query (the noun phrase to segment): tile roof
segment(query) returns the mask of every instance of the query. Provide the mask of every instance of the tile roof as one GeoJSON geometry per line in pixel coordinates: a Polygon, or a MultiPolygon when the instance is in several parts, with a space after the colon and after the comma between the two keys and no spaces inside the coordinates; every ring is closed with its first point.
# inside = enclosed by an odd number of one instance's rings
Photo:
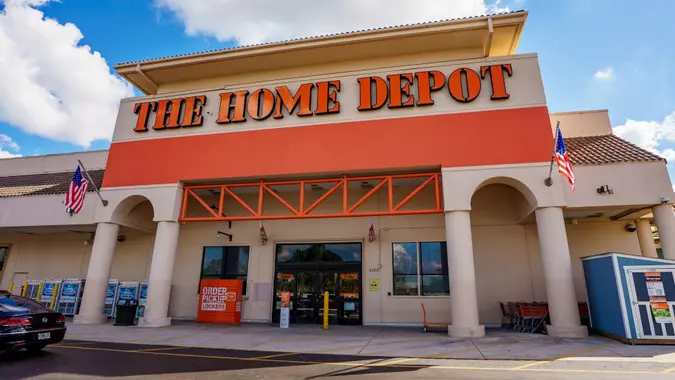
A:
{"type": "Polygon", "coordinates": [[[147,63],[167,59],[194,56],[219,52],[234,51],[241,49],[266,46],[278,44],[283,44],[291,42],[305,41],[309,41],[322,38],[355,35],[361,33],[400,28],[425,25],[428,26],[440,24],[452,21],[467,20],[490,16],[505,15],[526,12],[523,10],[516,10],[511,11],[456,18],[408,24],[404,24],[373,28],[344,32],[297,38],[256,44],[237,46],[219,49],[215,49],[206,51],[180,54],[136,61],[120,62],[117,66],[133,64],[147,63]]]}
{"type": "MultiPolygon", "coordinates": [[[[0,177],[0,198],[7,197],[38,195],[42,195],[65,194],[73,177],[73,172],[59,172],[57,173],[51,173],[23,175],[0,177]]],[[[100,188],[102,181],[104,172],[103,168],[98,170],[92,170],[88,171],[96,186],[100,188]]],[[[88,192],[94,191],[92,186],[89,186],[88,192]]]]}
{"type": "Polygon", "coordinates": [[[608,135],[589,136],[565,138],[565,144],[569,152],[570,158],[574,165],[596,165],[631,162],[648,162],[661,161],[665,162],[665,159],[618,137],[612,134],[608,135]]]}

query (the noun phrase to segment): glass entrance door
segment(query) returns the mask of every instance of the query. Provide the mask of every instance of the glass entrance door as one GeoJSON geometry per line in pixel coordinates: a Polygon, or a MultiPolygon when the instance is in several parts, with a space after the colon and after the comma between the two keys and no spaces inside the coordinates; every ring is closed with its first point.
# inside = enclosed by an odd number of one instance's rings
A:
{"type": "Polygon", "coordinates": [[[362,304],[361,299],[361,277],[360,272],[353,271],[355,272],[344,272],[340,273],[339,293],[338,302],[338,316],[339,324],[352,325],[360,325],[362,320],[361,315],[361,308],[362,304]]]}
{"type": "Polygon", "coordinates": [[[272,319],[275,324],[279,322],[281,296],[283,292],[291,292],[290,298],[291,302],[290,323],[322,324],[324,312],[324,292],[328,292],[328,316],[329,324],[340,324],[357,325],[362,324],[361,243],[318,243],[314,244],[277,244],[274,298],[272,319]]]}

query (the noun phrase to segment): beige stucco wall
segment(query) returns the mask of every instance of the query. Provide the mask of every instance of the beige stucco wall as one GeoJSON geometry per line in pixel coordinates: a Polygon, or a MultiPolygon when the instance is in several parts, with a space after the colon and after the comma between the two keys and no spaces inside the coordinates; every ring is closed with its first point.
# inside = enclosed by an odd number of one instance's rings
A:
{"type": "MultiPolygon", "coordinates": [[[[140,133],[134,131],[138,115],[134,113],[134,106],[138,103],[173,98],[177,95],[151,96],[123,99],[121,102],[112,142],[133,141],[170,137],[191,136],[202,134],[235,132],[355,121],[432,115],[541,106],[545,106],[546,102],[537,55],[532,54],[462,61],[453,60],[443,61],[430,61],[399,66],[393,66],[383,61],[379,67],[368,69],[353,67],[349,70],[336,66],[326,70],[321,75],[308,75],[303,71],[298,71],[295,76],[282,79],[272,76],[260,81],[227,83],[224,90],[222,85],[216,90],[183,93],[182,96],[195,95],[206,95],[207,103],[203,108],[203,126],[168,130],[152,130],[156,113],[151,113],[148,122],[149,131],[140,133]],[[386,80],[386,75],[433,70],[440,70],[446,77],[459,68],[471,68],[479,73],[482,65],[512,63],[513,73],[511,77],[505,75],[506,87],[511,98],[502,100],[491,100],[491,85],[489,79],[482,79],[480,95],[473,102],[461,103],[452,98],[447,87],[433,93],[434,105],[426,107],[408,107],[396,109],[384,107],[378,110],[363,112],[358,111],[360,93],[357,78],[369,76],[379,76],[386,80]],[[340,104],[340,113],[330,115],[301,117],[290,115],[284,110],[284,118],[278,119],[271,117],[261,121],[250,120],[242,123],[216,124],[220,106],[219,93],[247,90],[251,92],[261,88],[273,90],[279,86],[287,86],[293,95],[303,83],[313,83],[329,80],[341,80],[341,86],[338,96],[340,104]]],[[[417,81],[410,86],[410,93],[417,97],[417,81]]],[[[316,106],[317,96],[312,95],[313,110],[316,106]]]]}
{"type": "MultiPolygon", "coordinates": [[[[378,239],[370,244],[367,239],[369,218],[351,218],[268,221],[264,223],[269,241],[264,247],[259,244],[258,221],[234,222],[231,231],[225,222],[185,223],[181,227],[174,272],[169,315],[179,318],[196,318],[198,300],[197,293],[203,245],[250,245],[248,299],[244,302],[243,319],[255,321],[268,321],[271,316],[275,243],[344,241],[363,242],[363,272],[364,323],[421,323],[420,303],[425,302],[429,320],[450,323],[450,305],[448,297],[412,297],[387,295],[393,291],[391,246],[393,242],[445,241],[443,215],[373,217],[378,239]],[[231,232],[235,239],[230,243],[224,238],[216,239],[217,230],[231,232]],[[379,279],[379,291],[369,291],[368,283],[371,278],[379,279]]],[[[525,200],[516,189],[496,183],[482,188],[471,198],[473,237],[480,321],[487,324],[499,323],[501,319],[498,301],[546,301],[546,296],[536,228],[535,224],[519,224],[517,209],[525,200]]],[[[15,272],[28,272],[31,279],[50,277],[85,277],[91,248],[84,245],[86,234],[61,234],[53,235],[0,237],[0,243],[11,245],[8,262],[0,282],[0,288],[7,287],[15,272]]],[[[609,251],[640,254],[636,234],[624,231],[624,222],[591,222],[566,225],[572,259],[577,297],[580,302],[586,299],[580,257],[609,251]]],[[[117,244],[111,278],[141,281],[148,277],[154,239],[152,234],[127,232],[125,241],[117,244]]],[[[422,194],[418,202],[429,202],[431,193],[422,194]]],[[[376,201],[366,207],[379,207],[376,201]]]]}
{"type": "MultiPolygon", "coordinates": [[[[0,278],[0,288],[6,289],[17,273],[17,279],[25,275],[32,280],[39,280],[47,278],[86,278],[86,274],[92,247],[91,243],[85,244],[90,235],[85,233],[58,233],[60,234],[0,236],[0,245],[9,247],[9,255],[0,278]]],[[[117,244],[111,275],[111,278],[122,280],[142,280],[147,279],[154,240],[154,235],[128,231],[120,233],[127,239],[117,244]]]]}
{"type": "Polygon", "coordinates": [[[560,122],[560,128],[564,138],[587,136],[604,135],[611,134],[612,130],[608,110],[594,110],[590,111],[567,112],[557,113],[550,114],[552,129],[554,132],[558,121],[560,122]]]}
{"type": "Polygon", "coordinates": [[[60,154],[11,158],[0,159],[0,176],[11,176],[27,174],[51,173],[55,172],[74,171],[78,164],[77,159],[80,159],[88,170],[99,169],[104,168],[108,154],[108,150],[98,150],[100,151],[79,152],[60,154]]]}

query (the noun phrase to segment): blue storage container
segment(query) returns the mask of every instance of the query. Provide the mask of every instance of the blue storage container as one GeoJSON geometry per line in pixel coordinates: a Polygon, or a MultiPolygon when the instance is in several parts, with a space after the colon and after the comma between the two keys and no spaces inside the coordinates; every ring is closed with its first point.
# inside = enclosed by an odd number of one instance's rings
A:
{"type": "Polygon", "coordinates": [[[673,306],[675,302],[675,261],[617,253],[607,253],[582,258],[590,318],[591,331],[628,343],[656,343],[675,344],[675,331],[673,315],[673,306]]]}

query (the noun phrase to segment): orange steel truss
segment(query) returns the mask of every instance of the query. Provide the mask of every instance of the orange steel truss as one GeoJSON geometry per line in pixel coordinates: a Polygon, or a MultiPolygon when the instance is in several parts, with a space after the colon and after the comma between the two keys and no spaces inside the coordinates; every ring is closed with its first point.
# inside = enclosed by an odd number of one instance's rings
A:
{"type": "Polygon", "coordinates": [[[401,215],[429,214],[442,213],[443,209],[441,200],[440,173],[430,173],[428,174],[416,174],[381,176],[353,177],[345,176],[341,178],[313,180],[270,182],[262,181],[255,183],[185,186],[184,191],[182,209],[179,221],[186,222],[263,220],[351,217],[401,215]],[[388,211],[366,212],[356,212],[355,210],[385,186],[388,186],[388,211]],[[428,186],[433,186],[435,194],[435,208],[409,210],[401,210],[407,203],[428,186]],[[425,180],[408,194],[398,203],[394,205],[393,184],[394,179],[420,178],[425,180]],[[357,181],[380,181],[354,204],[349,205],[349,183],[357,181]],[[265,192],[275,198],[292,213],[288,215],[263,215],[263,201],[265,192]],[[342,190],[342,211],[338,213],[317,213],[313,211],[333,194],[342,190]],[[305,185],[335,182],[334,186],[311,204],[305,204],[305,185]],[[269,187],[282,185],[297,185],[299,193],[299,208],[295,208],[279,194],[269,187]],[[258,188],[258,199],[257,210],[252,208],[231,189],[246,188],[258,188]],[[226,196],[231,198],[242,206],[251,215],[243,216],[227,216],[223,214],[226,196]],[[208,204],[194,191],[199,189],[220,190],[220,197],[217,209],[208,204]],[[205,217],[190,217],[186,215],[189,198],[196,200],[210,215],[205,217]]]}

